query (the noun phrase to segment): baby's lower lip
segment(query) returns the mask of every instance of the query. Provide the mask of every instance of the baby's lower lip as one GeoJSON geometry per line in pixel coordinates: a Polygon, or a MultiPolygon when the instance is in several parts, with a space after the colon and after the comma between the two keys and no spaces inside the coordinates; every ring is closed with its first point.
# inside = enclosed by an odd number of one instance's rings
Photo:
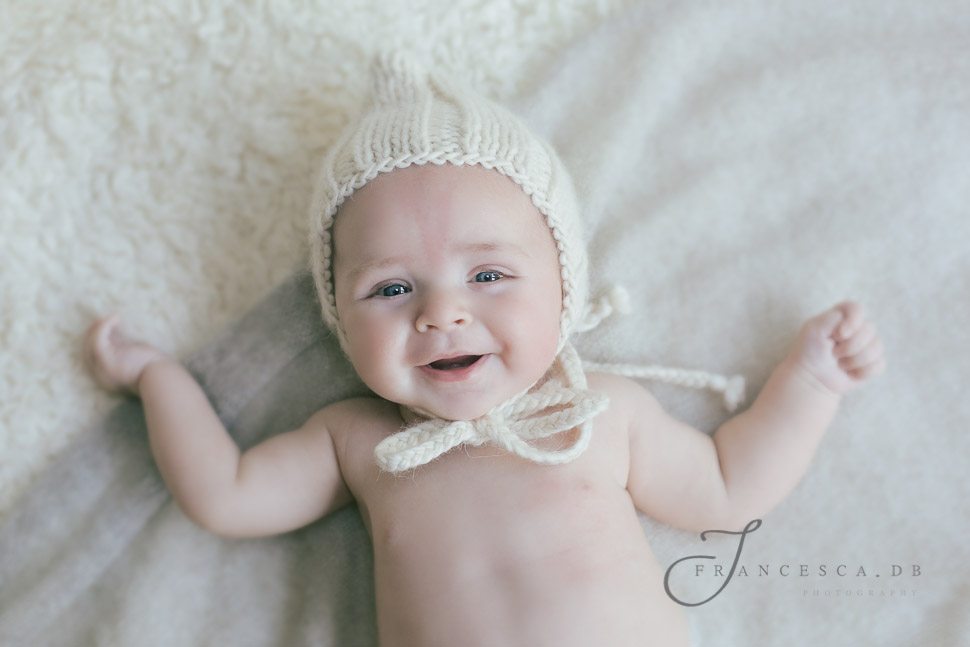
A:
{"type": "Polygon", "coordinates": [[[466,380],[474,375],[486,362],[489,355],[482,355],[477,357],[474,362],[464,367],[448,369],[439,369],[433,368],[430,364],[419,366],[424,374],[434,380],[444,382],[453,382],[466,380]]]}

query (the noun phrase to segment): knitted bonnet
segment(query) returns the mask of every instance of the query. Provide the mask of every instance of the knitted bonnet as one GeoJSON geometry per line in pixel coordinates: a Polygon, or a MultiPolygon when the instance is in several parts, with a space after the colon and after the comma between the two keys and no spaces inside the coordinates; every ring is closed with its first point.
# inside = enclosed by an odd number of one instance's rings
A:
{"type": "MultiPolygon", "coordinates": [[[[569,174],[553,148],[534,134],[508,110],[484,98],[457,80],[429,71],[400,51],[378,54],[371,66],[372,88],[370,105],[344,130],[322,160],[310,216],[310,239],[312,270],[325,322],[346,352],[348,343],[337,312],[333,276],[333,225],[338,208],[353,193],[380,174],[414,165],[433,164],[478,165],[498,172],[515,182],[529,197],[551,231],[558,250],[563,299],[557,354],[549,373],[532,388],[499,405],[480,418],[470,421],[428,420],[387,437],[375,448],[375,458],[381,468],[395,473],[422,465],[459,445],[492,443],[531,461],[555,465],[573,460],[589,445],[592,418],[607,407],[607,397],[587,390],[583,364],[569,340],[572,333],[591,329],[614,311],[626,311],[628,299],[622,288],[614,288],[591,302],[588,295],[588,264],[577,199],[569,174]],[[573,445],[561,450],[544,450],[528,442],[575,428],[581,432],[573,445]]],[[[730,408],[737,403],[743,384],[715,375],[661,368],[585,363],[587,368],[723,391],[730,408]]]]}
{"type": "Polygon", "coordinates": [[[506,109],[477,94],[453,79],[431,72],[400,51],[379,54],[372,63],[372,103],[362,116],[345,129],[323,159],[311,212],[311,264],[325,322],[346,349],[346,339],[337,314],[332,270],[333,248],[332,228],[337,209],[352,193],[382,173],[413,165],[434,164],[477,165],[500,172],[520,186],[544,218],[558,247],[563,297],[559,345],[560,351],[572,332],[590,328],[611,311],[609,298],[590,310],[587,304],[588,286],[587,257],[579,219],[579,209],[571,178],[553,148],[532,133],[519,119],[506,109]]]}

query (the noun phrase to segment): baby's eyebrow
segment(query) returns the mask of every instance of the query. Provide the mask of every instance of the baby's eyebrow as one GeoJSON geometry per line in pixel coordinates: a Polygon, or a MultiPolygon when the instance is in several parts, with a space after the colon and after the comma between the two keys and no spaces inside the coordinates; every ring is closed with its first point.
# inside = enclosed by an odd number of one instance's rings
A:
{"type": "Polygon", "coordinates": [[[531,256],[526,249],[513,242],[508,241],[504,242],[479,242],[456,246],[456,251],[463,252],[511,252],[521,256],[531,256]]]}
{"type": "Polygon", "coordinates": [[[348,275],[348,282],[354,283],[361,276],[368,272],[382,269],[391,266],[401,264],[407,261],[406,257],[395,256],[364,263],[353,268],[348,275]]]}
{"type": "MultiPolygon", "coordinates": [[[[488,241],[454,245],[450,250],[455,253],[510,252],[521,257],[531,257],[527,249],[511,241],[503,242],[494,242],[488,241]]],[[[408,256],[393,256],[360,264],[351,270],[348,275],[349,282],[355,281],[361,276],[368,272],[377,270],[396,265],[408,263],[408,256]]]]}

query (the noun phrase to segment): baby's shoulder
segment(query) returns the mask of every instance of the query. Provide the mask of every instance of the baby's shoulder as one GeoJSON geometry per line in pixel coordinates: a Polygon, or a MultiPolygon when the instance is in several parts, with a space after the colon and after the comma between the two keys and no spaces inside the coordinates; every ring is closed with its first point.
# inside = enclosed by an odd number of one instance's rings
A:
{"type": "Polygon", "coordinates": [[[326,428],[334,443],[342,473],[357,498],[360,491],[361,475],[369,476],[376,466],[373,457],[373,449],[383,438],[401,429],[402,421],[397,405],[375,396],[373,397],[357,397],[335,402],[317,412],[321,425],[326,428]]]}
{"type": "Polygon", "coordinates": [[[374,396],[368,396],[350,398],[329,404],[315,414],[320,420],[333,433],[358,433],[363,430],[383,431],[387,426],[396,427],[401,425],[400,413],[396,405],[384,399],[374,396]]]}
{"type": "Polygon", "coordinates": [[[642,415],[646,412],[653,411],[660,408],[660,404],[648,389],[639,382],[620,375],[602,372],[589,372],[587,376],[588,388],[593,391],[605,394],[610,400],[610,410],[627,415],[642,415]]]}
{"type": "Polygon", "coordinates": [[[617,374],[597,371],[588,373],[587,378],[588,387],[592,390],[622,399],[647,397],[652,398],[652,394],[639,382],[633,379],[617,374]]]}

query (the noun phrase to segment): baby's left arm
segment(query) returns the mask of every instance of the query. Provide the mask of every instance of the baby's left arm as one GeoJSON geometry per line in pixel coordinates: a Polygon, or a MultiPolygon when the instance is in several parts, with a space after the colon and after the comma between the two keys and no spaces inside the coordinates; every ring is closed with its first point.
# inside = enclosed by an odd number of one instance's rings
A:
{"type": "Polygon", "coordinates": [[[749,520],[761,517],[792,491],[806,471],[818,445],[835,414],[842,395],[885,369],[882,341],[858,304],[846,301],[805,322],[788,356],[778,365],[751,407],[723,424],[711,437],[669,417],[644,389],[630,420],[630,472],[627,486],[637,508],[670,525],[691,530],[722,529],[740,530],[749,520]]]}

